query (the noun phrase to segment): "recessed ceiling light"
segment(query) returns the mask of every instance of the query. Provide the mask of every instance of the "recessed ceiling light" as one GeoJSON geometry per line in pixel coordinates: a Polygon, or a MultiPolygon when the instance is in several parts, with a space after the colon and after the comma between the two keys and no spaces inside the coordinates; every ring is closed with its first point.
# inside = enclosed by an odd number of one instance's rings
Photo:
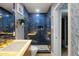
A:
{"type": "Polygon", "coordinates": [[[2,15],[1,12],[0,15],[2,15]]]}
{"type": "Polygon", "coordinates": [[[37,9],[36,12],[39,12],[41,10],[37,9]]]}
{"type": "Polygon", "coordinates": [[[6,17],[9,17],[9,15],[6,15],[6,17]]]}
{"type": "Polygon", "coordinates": [[[39,14],[35,15],[38,16],[39,16],[39,14]]]}

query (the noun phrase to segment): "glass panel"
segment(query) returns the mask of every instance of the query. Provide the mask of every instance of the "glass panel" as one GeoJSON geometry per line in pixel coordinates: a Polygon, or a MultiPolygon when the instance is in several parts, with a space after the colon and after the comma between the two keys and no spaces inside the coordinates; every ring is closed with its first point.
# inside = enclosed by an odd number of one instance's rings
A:
{"type": "Polygon", "coordinates": [[[3,7],[1,7],[0,10],[0,41],[3,41],[7,39],[14,39],[15,37],[13,34],[15,30],[15,26],[14,23],[15,25],[14,13],[11,9],[11,12],[7,10],[3,7]]]}

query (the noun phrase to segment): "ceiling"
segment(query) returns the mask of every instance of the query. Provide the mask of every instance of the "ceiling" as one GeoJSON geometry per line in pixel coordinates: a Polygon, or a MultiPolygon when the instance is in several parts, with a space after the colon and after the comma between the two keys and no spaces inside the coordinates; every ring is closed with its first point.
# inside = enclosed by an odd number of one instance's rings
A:
{"type": "Polygon", "coordinates": [[[48,12],[50,5],[51,7],[51,3],[23,3],[23,4],[26,8],[28,11],[28,12],[33,13],[47,13],[47,10],[48,12]],[[39,10],[39,12],[36,11],[39,10]]]}
{"type": "MultiPolygon", "coordinates": [[[[36,11],[38,8],[39,12],[40,13],[47,13],[47,10],[48,12],[50,5],[51,7],[51,3],[23,3],[23,4],[26,8],[28,11],[28,12],[33,13],[39,13],[36,11]]],[[[11,12],[12,12],[13,3],[0,3],[0,7],[2,7],[7,10],[11,12]]],[[[54,4],[54,3],[53,2],[53,4],[54,4]]]]}
{"type": "Polygon", "coordinates": [[[0,7],[2,7],[7,10],[11,12],[12,11],[13,3],[0,3],[0,7]]]}

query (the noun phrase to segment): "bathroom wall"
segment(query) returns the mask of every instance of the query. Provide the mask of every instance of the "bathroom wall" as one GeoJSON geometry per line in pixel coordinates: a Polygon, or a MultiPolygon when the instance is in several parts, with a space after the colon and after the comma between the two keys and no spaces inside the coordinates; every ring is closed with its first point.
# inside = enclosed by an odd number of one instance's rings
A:
{"type": "Polygon", "coordinates": [[[25,7],[24,8],[24,18],[25,22],[24,27],[24,38],[26,39],[28,36],[27,35],[29,31],[28,27],[29,27],[28,23],[29,25],[29,13],[25,7]]]}
{"type": "Polygon", "coordinates": [[[71,55],[76,56],[78,56],[79,54],[79,6],[78,8],[79,4],[77,3],[74,3],[72,4],[69,5],[70,10],[69,8],[70,15],[69,19],[71,22],[71,28],[70,26],[71,30],[71,41],[70,39],[71,43],[70,41],[71,45],[71,55]]]}
{"type": "Polygon", "coordinates": [[[52,56],[56,54],[54,54],[54,48],[53,50],[54,46],[54,11],[53,13],[55,6],[58,4],[53,4],[55,5],[51,5],[51,54],[52,56]]]}
{"type": "Polygon", "coordinates": [[[39,25],[40,26],[44,26],[45,29],[46,25],[46,21],[47,19],[46,18],[47,14],[45,13],[39,13],[41,14],[34,13],[30,13],[30,14],[29,18],[30,17],[29,21],[29,25],[30,33],[32,31],[36,31],[39,25]]]}
{"type": "Polygon", "coordinates": [[[53,34],[51,35],[53,35],[51,40],[52,42],[52,51],[53,49],[52,53],[53,51],[53,55],[57,56],[61,56],[61,45],[60,32],[60,22],[61,24],[60,19],[60,12],[57,10],[56,9],[54,13],[53,11],[53,19],[52,17],[53,23],[53,27],[52,25],[53,30],[51,30],[53,34]]]}
{"type": "MultiPolygon", "coordinates": [[[[37,30],[38,26],[44,26],[45,29],[46,25],[46,22],[47,18],[46,20],[47,13],[39,13],[41,14],[33,13],[28,13],[27,9],[22,5],[24,12],[24,14],[22,15],[17,12],[17,4],[15,4],[15,24],[17,20],[20,19],[24,19],[25,21],[24,27],[22,29],[21,25],[19,28],[16,28],[16,38],[18,39],[27,38],[27,36],[28,32],[32,32],[37,30]],[[37,16],[38,15],[40,16],[37,16]],[[24,31],[25,31],[25,32],[24,33],[24,31]]],[[[20,3],[20,5],[21,5],[21,4],[20,3]]]]}
{"type": "Polygon", "coordinates": [[[29,31],[28,27],[29,27],[28,23],[29,25],[29,14],[27,10],[24,5],[20,4],[22,9],[23,9],[23,15],[21,15],[21,14],[17,12],[17,4],[15,4],[15,20],[17,21],[19,19],[24,19],[25,21],[24,25],[19,27],[19,28],[16,29],[16,36],[17,34],[16,38],[21,39],[26,39],[27,37],[27,35],[29,31]]]}
{"type": "Polygon", "coordinates": [[[52,33],[51,38],[51,48],[52,46],[51,53],[52,55],[57,56],[61,55],[60,48],[61,50],[60,45],[59,33],[60,29],[59,31],[60,27],[59,29],[60,25],[59,21],[60,23],[59,18],[59,12],[56,10],[54,10],[55,6],[52,5],[51,10],[51,35],[52,33]]]}
{"type": "Polygon", "coordinates": [[[47,25],[47,31],[51,31],[51,7],[50,7],[47,14],[47,23],[46,21],[47,25]]]}
{"type": "Polygon", "coordinates": [[[18,7],[18,3],[16,4],[15,2],[15,32],[16,34],[15,39],[24,39],[24,25],[22,26],[18,26],[17,28],[16,24],[17,26],[17,21],[20,19],[24,19],[24,18],[23,5],[21,4],[20,3],[18,7]],[[19,8],[21,11],[21,12],[18,10],[19,8]]]}
{"type": "Polygon", "coordinates": [[[13,21],[15,20],[13,19],[14,17],[13,17],[13,14],[10,12],[2,8],[0,8],[0,16],[2,16],[1,20],[0,20],[0,31],[3,31],[5,27],[6,28],[6,26],[9,32],[13,32],[14,29],[13,28],[14,28],[14,25],[13,24],[15,23],[13,21]],[[13,23],[13,24],[12,24],[13,23]]]}
{"type": "Polygon", "coordinates": [[[13,28],[11,27],[13,27],[12,22],[13,24],[12,20],[13,22],[12,15],[8,14],[9,15],[3,16],[3,21],[2,19],[3,24],[2,24],[4,29],[5,28],[7,27],[9,32],[13,32],[13,28]]]}

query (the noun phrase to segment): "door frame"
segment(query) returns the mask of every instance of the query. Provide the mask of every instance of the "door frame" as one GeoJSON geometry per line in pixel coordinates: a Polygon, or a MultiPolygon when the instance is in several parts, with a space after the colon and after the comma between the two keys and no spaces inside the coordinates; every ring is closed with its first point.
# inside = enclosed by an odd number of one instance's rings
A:
{"type": "Polygon", "coordinates": [[[73,55],[71,54],[72,50],[72,46],[71,41],[72,41],[71,36],[71,6],[70,8],[71,4],[69,2],[68,4],[68,56],[69,56],[73,55]]]}
{"type": "MultiPolygon", "coordinates": [[[[53,20],[54,14],[53,16],[54,12],[53,14],[54,10],[59,9],[59,6],[61,8],[62,7],[64,3],[58,3],[54,8],[52,4],[51,13],[51,54],[54,55],[55,55],[53,50],[54,46],[53,48],[54,35],[53,37],[54,33],[54,25],[53,27],[54,23],[54,18],[53,20]]],[[[71,54],[72,50],[71,41],[72,40],[71,37],[71,9],[70,5],[72,4],[68,3],[68,56],[69,56],[73,55],[71,54]]],[[[60,16],[60,18],[61,18],[61,17],[60,16]]]]}
{"type": "Polygon", "coordinates": [[[53,10],[54,16],[53,15],[54,19],[53,23],[54,22],[53,24],[54,26],[53,30],[54,28],[54,32],[53,37],[54,35],[53,40],[53,45],[54,55],[57,56],[61,56],[61,14],[60,9],[63,5],[63,3],[58,3],[53,10]],[[58,31],[58,29],[59,29],[59,30],[58,31]],[[57,31],[57,32],[56,33],[56,31],[57,31]]]}
{"type": "MultiPolygon", "coordinates": [[[[55,38],[53,37],[54,40],[53,40],[53,43],[55,43],[55,44],[53,44],[53,48],[55,51],[53,51],[54,55],[56,55],[56,56],[61,56],[61,17],[62,17],[62,11],[60,9],[64,5],[64,3],[58,3],[53,10],[53,12],[54,14],[56,13],[57,15],[54,15],[55,18],[54,18],[54,20],[53,20],[54,23],[53,23],[53,25],[56,25],[54,24],[56,19],[58,23],[59,22],[59,24],[57,24],[59,27],[58,29],[60,30],[59,30],[57,35],[60,35],[56,37],[56,36],[53,34],[55,36],[55,38]],[[57,42],[57,45],[55,41],[59,41],[57,42]],[[57,46],[56,48],[55,46],[57,46]],[[57,40],[56,40],[57,39],[57,40]],[[55,45],[56,44],[56,45],[55,45]],[[55,45],[55,46],[54,45],[55,45]],[[55,50],[56,49],[56,50],[55,50]]],[[[55,28],[52,29],[56,30],[55,28]]],[[[55,32],[54,32],[55,33],[55,32]]]]}

